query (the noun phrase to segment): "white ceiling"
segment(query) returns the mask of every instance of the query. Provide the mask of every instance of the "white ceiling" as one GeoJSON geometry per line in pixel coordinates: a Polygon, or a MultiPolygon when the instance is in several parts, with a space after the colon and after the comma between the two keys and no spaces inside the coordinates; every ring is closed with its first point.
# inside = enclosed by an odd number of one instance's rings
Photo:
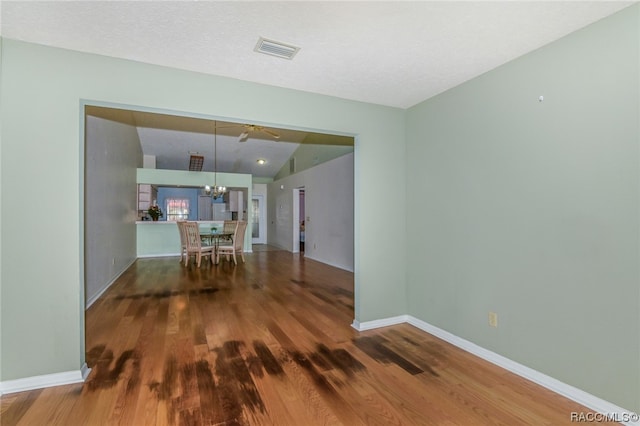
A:
{"type": "Polygon", "coordinates": [[[410,2],[392,1],[323,2],[309,1],[186,1],[1,1],[0,31],[3,37],[218,75],[389,106],[407,108],[628,6],[633,2],[597,1],[414,1],[410,2]],[[253,52],[260,36],[295,45],[302,48],[292,61],[253,52]]]}
{"type": "MultiPolygon", "coordinates": [[[[292,1],[286,2],[262,1],[2,1],[0,5],[0,33],[3,37],[233,78],[394,107],[407,108],[626,7],[634,2],[598,1],[371,1],[341,2],[292,1]],[[259,36],[299,46],[300,50],[292,61],[253,52],[259,36]]],[[[205,155],[205,171],[213,169],[212,121],[136,112],[135,119],[144,154],[156,156],[159,168],[186,169],[190,150],[205,155]]],[[[219,130],[217,170],[273,177],[308,133],[277,129],[282,138],[277,142],[267,134],[253,133],[246,143],[238,143],[237,138],[244,128],[236,126],[219,130]],[[257,166],[257,158],[267,158],[267,166],[257,166]]]]}
{"type": "Polygon", "coordinates": [[[285,136],[279,129],[280,138],[288,142],[281,142],[272,138],[268,135],[255,134],[244,142],[239,142],[238,137],[243,127],[230,123],[217,123],[221,125],[228,124],[233,127],[218,129],[215,141],[215,157],[214,153],[214,141],[213,122],[208,132],[199,132],[195,131],[151,126],[144,120],[138,120],[138,133],[144,154],[156,156],[156,167],[161,169],[182,170],[188,170],[190,153],[204,157],[204,163],[202,171],[220,171],[232,173],[244,173],[259,177],[273,177],[288,160],[298,146],[297,142],[305,136],[301,133],[293,133],[285,136]],[[263,159],[267,162],[262,165],[257,163],[257,159],[263,159]]]}

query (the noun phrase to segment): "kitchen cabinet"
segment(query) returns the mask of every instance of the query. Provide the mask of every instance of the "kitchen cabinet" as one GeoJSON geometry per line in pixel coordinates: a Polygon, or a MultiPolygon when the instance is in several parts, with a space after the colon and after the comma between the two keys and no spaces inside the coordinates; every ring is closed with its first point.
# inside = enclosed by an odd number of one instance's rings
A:
{"type": "Polygon", "coordinates": [[[157,188],[150,184],[138,184],[138,211],[147,211],[157,198],[157,188]]]}
{"type": "Polygon", "coordinates": [[[243,191],[230,190],[229,193],[229,210],[232,212],[242,212],[244,209],[243,191]]]}
{"type": "Polygon", "coordinates": [[[232,220],[232,214],[228,207],[226,203],[213,203],[213,220],[219,221],[220,220],[232,220]]]}

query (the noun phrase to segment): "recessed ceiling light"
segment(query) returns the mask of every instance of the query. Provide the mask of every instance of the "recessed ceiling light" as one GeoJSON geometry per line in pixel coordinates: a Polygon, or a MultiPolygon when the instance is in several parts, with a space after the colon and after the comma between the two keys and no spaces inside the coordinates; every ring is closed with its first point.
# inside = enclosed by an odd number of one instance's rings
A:
{"type": "Polygon", "coordinates": [[[266,160],[264,159],[258,159],[257,162],[259,165],[264,165],[266,162],[266,160]]]}

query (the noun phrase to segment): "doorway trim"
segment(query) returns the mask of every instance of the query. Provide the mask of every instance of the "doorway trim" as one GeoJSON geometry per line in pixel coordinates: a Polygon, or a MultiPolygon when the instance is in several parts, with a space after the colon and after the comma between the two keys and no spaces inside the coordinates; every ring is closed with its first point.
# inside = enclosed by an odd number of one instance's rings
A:
{"type": "MultiPolygon", "coordinates": [[[[80,128],[79,149],[80,153],[79,164],[81,169],[79,195],[79,228],[81,237],[79,242],[80,248],[80,278],[79,301],[80,355],[83,366],[81,372],[82,376],[86,378],[91,370],[83,371],[86,367],[85,359],[86,355],[86,323],[85,319],[86,311],[89,307],[86,302],[85,288],[86,284],[85,272],[86,266],[85,243],[86,234],[85,223],[85,192],[86,188],[85,176],[87,164],[85,153],[87,140],[85,131],[86,107],[93,107],[119,109],[127,111],[136,111],[202,119],[207,120],[226,120],[241,123],[247,120],[191,111],[186,111],[122,103],[92,99],[80,99],[79,118],[80,128]]],[[[253,120],[251,122],[287,129],[305,131],[315,131],[323,133],[348,136],[353,137],[354,175],[358,171],[359,141],[359,135],[323,129],[311,129],[274,122],[260,122],[253,120]]],[[[299,232],[300,210],[299,202],[294,202],[295,217],[293,237],[295,241],[294,246],[294,253],[299,253],[299,247],[300,237],[299,232]]],[[[359,318],[359,302],[358,275],[354,271],[353,275],[354,287],[354,318],[359,318]]],[[[354,258],[356,258],[358,229],[354,225],[354,258]]],[[[354,180],[354,205],[357,195],[357,180],[354,180]]],[[[298,201],[300,190],[305,190],[304,186],[294,189],[298,201]]],[[[107,290],[119,277],[115,277],[103,291],[107,290]]],[[[356,203],[354,207],[357,216],[358,207],[356,203]]],[[[0,383],[0,394],[2,393],[1,382],[0,383]]],[[[96,295],[96,300],[102,295],[96,295]]]]}
{"type": "Polygon", "coordinates": [[[305,186],[300,187],[292,189],[292,195],[293,199],[292,206],[292,245],[293,243],[292,250],[293,253],[300,253],[300,223],[301,219],[300,212],[300,194],[305,192],[305,186]]]}
{"type": "MultiPolygon", "coordinates": [[[[258,224],[258,238],[252,238],[252,244],[267,244],[266,231],[267,231],[266,226],[266,211],[265,198],[263,194],[252,194],[252,200],[258,200],[259,206],[258,213],[259,211],[258,224]]],[[[253,205],[251,210],[253,215],[253,205]]]]}

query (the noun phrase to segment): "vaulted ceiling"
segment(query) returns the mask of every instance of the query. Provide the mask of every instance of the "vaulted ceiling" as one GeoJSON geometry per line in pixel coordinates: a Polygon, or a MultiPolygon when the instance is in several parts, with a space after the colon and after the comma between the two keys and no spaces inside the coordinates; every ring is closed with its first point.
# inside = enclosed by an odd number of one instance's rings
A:
{"type": "MultiPolygon", "coordinates": [[[[7,38],[223,76],[254,82],[395,107],[407,108],[607,16],[633,3],[612,1],[364,1],[351,2],[325,1],[4,1],[0,2],[0,34],[7,38]],[[301,48],[291,60],[255,52],[260,36],[301,48]]],[[[140,114],[138,131],[146,154],[157,155],[161,162],[184,161],[190,151],[202,152],[208,144],[212,147],[211,134],[198,129],[201,121],[182,118],[163,125],[157,124],[157,117],[140,114]]],[[[243,149],[242,157],[253,163],[273,144],[273,167],[291,152],[308,135],[284,129],[276,129],[282,136],[278,143],[265,133],[253,133],[245,144],[236,143],[242,127],[229,127],[219,136],[226,141],[219,145],[219,161],[230,171],[246,172],[248,165],[237,159],[238,149],[243,149]]],[[[261,169],[264,176],[274,172],[261,169]]]]}
{"type": "Polygon", "coordinates": [[[353,147],[353,137],[323,134],[286,129],[248,125],[244,123],[225,122],[199,118],[138,111],[132,111],[106,107],[88,106],[85,111],[87,115],[124,123],[136,127],[143,154],[155,157],[156,169],[189,170],[189,162],[192,155],[205,157],[201,170],[208,172],[217,171],[221,172],[250,174],[256,177],[273,178],[287,162],[301,144],[323,145],[324,157],[329,159],[345,153],[345,147],[353,147]],[[258,163],[259,159],[265,160],[263,164],[258,163]],[[336,154],[330,154],[334,147],[336,154]]]}

